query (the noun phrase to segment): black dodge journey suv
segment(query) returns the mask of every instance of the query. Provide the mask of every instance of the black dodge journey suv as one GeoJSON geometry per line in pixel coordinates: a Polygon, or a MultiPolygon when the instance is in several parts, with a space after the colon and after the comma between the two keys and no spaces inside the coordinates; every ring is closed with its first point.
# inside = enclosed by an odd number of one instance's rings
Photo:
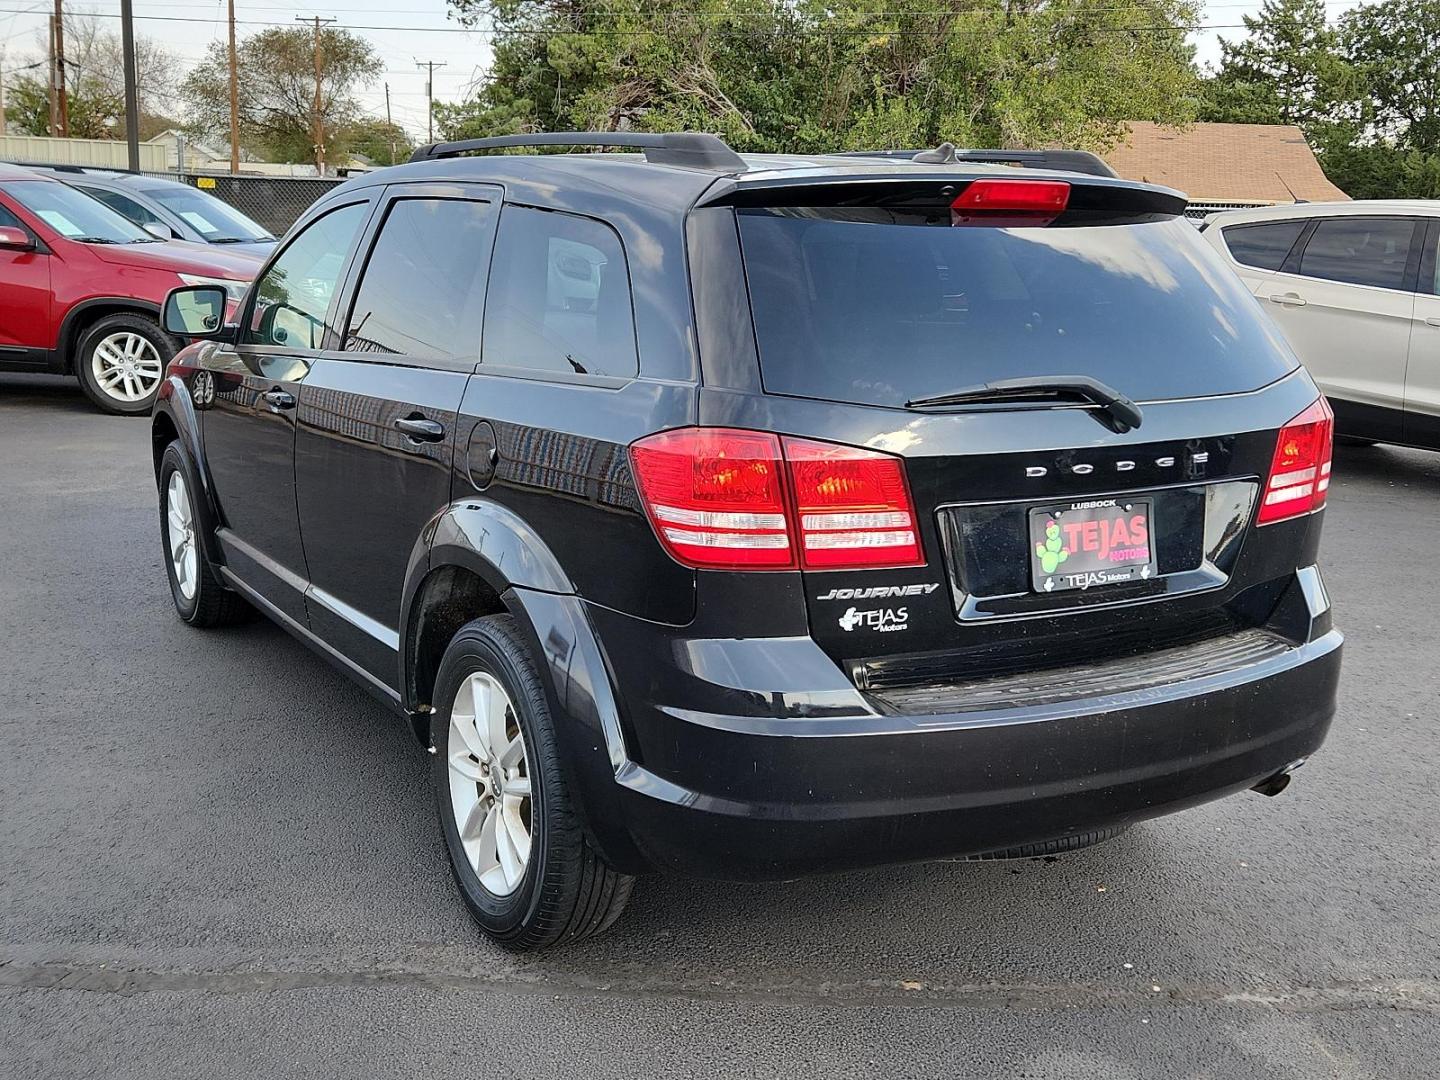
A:
{"type": "Polygon", "coordinates": [[[411,163],[343,183],[309,209],[236,308],[212,285],[176,289],[165,306],[167,330],[199,340],[175,356],[154,407],[153,442],[169,588],[185,622],[213,627],[258,608],[394,707],[433,757],[434,795],[460,894],[488,935],[511,948],[535,948],[604,930],[622,911],[635,875],[659,869],[720,878],[777,878],[888,862],[1063,851],[1110,837],[1135,822],[1248,788],[1274,795],[1322,741],[1333,716],[1342,647],[1316,560],[1331,461],[1332,411],[1254,300],[1185,219],[1182,195],[1087,168],[1082,154],[1038,155],[1016,168],[948,147],[916,154],[742,157],[708,134],[558,133],[425,146],[411,163]],[[601,145],[644,153],[554,153],[555,147],[601,145]]]}

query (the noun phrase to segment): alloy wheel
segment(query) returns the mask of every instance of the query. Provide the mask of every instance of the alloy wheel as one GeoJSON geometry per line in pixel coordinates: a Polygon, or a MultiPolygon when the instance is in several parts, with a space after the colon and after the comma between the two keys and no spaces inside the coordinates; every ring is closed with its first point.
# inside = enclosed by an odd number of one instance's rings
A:
{"type": "Polygon", "coordinates": [[[532,789],[525,742],[512,701],[501,683],[487,672],[474,672],[461,684],[451,710],[448,743],[448,778],[454,820],[467,861],[485,889],[495,896],[509,896],[519,887],[529,861],[532,842],[532,789]]]}
{"type": "Polygon", "coordinates": [[[196,542],[194,520],[186,483],[181,472],[177,470],[171,472],[167,486],[166,504],[167,514],[167,546],[176,583],[185,601],[194,600],[198,586],[199,558],[196,542]]]}
{"type": "Polygon", "coordinates": [[[119,330],[106,336],[97,343],[92,353],[91,368],[96,385],[107,395],[119,401],[133,403],[144,400],[153,393],[163,374],[163,363],[155,345],[143,335],[133,331],[119,330]]]}

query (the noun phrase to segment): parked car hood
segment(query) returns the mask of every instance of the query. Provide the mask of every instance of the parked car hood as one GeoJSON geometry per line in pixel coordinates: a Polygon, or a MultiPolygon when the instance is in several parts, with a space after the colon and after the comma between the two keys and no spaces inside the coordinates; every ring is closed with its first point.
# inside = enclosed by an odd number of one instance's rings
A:
{"type": "Polygon", "coordinates": [[[90,249],[101,261],[128,266],[139,265],[161,270],[227,279],[249,281],[257,276],[262,262],[261,258],[238,251],[217,250],[216,246],[179,241],[169,241],[165,243],[121,245],[91,245],[90,249]]]}

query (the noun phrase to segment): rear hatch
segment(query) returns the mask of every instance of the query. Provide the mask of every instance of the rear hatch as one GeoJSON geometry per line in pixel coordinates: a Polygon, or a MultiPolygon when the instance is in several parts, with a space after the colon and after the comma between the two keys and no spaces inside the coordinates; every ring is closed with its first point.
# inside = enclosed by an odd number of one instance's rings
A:
{"type": "MultiPolygon", "coordinates": [[[[1313,559],[1313,487],[1290,522],[1258,529],[1253,525],[1283,427],[1314,403],[1318,393],[1242,285],[1182,218],[1184,199],[1162,189],[1078,176],[1022,181],[994,172],[949,177],[738,184],[712,197],[691,237],[724,233],[703,215],[729,214],[750,303],[759,383],[746,385],[744,365],[706,353],[701,424],[769,430],[802,441],[785,445],[811,635],[863,687],[876,690],[1081,665],[1223,637],[1266,622],[1297,567],[1313,559]],[[824,458],[810,443],[857,447],[901,459],[908,493],[867,484],[863,459],[831,472],[795,464],[795,455],[824,458]],[[911,514],[919,552],[905,548],[905,514],[911,514]],[[800,518],[836,533],[811,537],[800,518]],[[853,481],[852,499],[831,496],[853,481]]],[[[718,354],[749,350],[751,343],[702,328],[702,343],[718,354]]],[[[696,290],[723,282],[715,260],[699,276],[696,290]]]]}

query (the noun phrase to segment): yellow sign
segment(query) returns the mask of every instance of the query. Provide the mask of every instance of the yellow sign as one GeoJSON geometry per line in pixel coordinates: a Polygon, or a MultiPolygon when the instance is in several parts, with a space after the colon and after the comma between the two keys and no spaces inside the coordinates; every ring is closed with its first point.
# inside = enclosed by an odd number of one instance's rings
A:
{"type": "Polygon", "coordinates": [[[217,186],[215,179],[210,177],[197,177],[195,182],[197,187],[203,189],[213,189],[217,186]]]}

